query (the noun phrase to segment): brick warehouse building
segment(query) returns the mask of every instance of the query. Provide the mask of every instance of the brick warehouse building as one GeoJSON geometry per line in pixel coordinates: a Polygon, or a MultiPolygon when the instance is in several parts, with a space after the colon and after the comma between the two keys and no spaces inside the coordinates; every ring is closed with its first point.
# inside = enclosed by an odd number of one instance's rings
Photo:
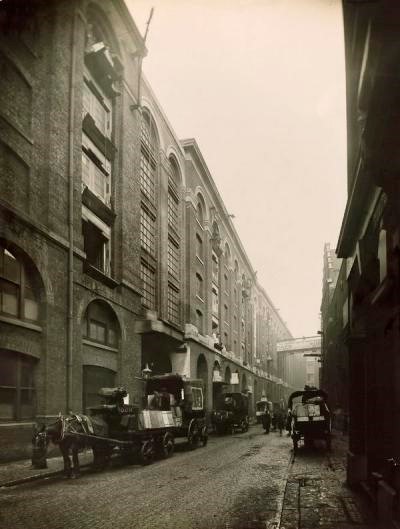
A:
{"type": "Polygon", "coordinates": [[[2,74],[0,78],[0,159],[1,181],[0,208],[0,458],[5,459],[28,453],[33,421],[51,421],[59,412],[84,410],[96,401],[96,393],[101,386],[124,385],[133,403],[139,403],[142,390],[142,369],[147,365],[156,373],[172,371],[205,379],[208,410],[222,386],[247,391],[256,399],[266,392],[275,400],[285,394],[284,367],[277,362],[276,341],[291,336],[257,279],[195,141],[179,141],[140,70],[145,51],[143,40],[122,0],[88,2],[84,0],[22,3],[4,0],[0,6],[0,46],[2,74]]]}

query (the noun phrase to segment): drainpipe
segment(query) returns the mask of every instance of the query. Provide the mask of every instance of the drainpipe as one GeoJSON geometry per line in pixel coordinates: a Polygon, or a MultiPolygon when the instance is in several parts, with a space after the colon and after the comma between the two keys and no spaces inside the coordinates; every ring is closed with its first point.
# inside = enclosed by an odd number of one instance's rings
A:
{"type": "Polygon", "coordinates": [[[76,14],[74,8],[72,23],[70,51],[71,49],[71,67],[69,83],[69,112],[68,135],[68,238],[69,246],[68,250],[67,305],[67,348],[66,371],[66,412],[72,411],[73,369],[73,290],[74,268],[74,178],[74,129],[75,121],[74,117],[75,111],[75,89],[76,75],[75,71],[76,65],[76,40],[75,36],[76,30],[76,14]]]}

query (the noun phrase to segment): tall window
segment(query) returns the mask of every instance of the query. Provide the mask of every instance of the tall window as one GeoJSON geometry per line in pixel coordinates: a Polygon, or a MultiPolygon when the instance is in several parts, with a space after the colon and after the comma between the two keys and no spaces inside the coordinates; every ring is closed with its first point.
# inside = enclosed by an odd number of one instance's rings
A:
{"type": "Polygon", "coordinates": [[[202,260],[204,259],[203,250],[203,243],[202,239],[199,234],[196,234],[196,256],[202,260]]]}
{"type": "Polygon", "coordinates": [[[97,196],[104,202],[108,204],[110,203],[110,183],[111,163],[101,152],[87,136],[83,132],[82,139],[82,182],[97,196]]]}
{"type": "Polygon", "coordinates": [[[168,268],[168,272],[177,280],[179,280],[179,272],[180,268],[179,263],[180,256],[179,255],[179,248],[176,241],[170,237],[168,239],[168,263],[167,261],[168,268]]]}
{"type": "Polygon", "coordinates": [[[82,208],[82,228],[84,240],[84,250],[86,254],[87,262],[92,266],[106,275],[111,275],[111,248],[110,244],[111,228],[93,213],[92,213],[90,209],[83,205],[82,208]]]}
{"type": "Polygon", "coordinates": [[[228,305],[225,304],[224,307],[224,321],[227,323],[229,323],[229,312],[228,305]]]}
{"type": "Polygon", "coordinates": [[[199,198],[199,200],[196,212],[197,219],[200,225],[203,226],[204,218],[203,206],[202,205],[199,198]]]}
{"type": "Polygon", "coordinates": [[[150,255],[155,256],[155,218],[146,207],[142,205],[141,209],[140,226],[140,237],[141,247],[149,253],[150,255]]]}
{"type": "Polygon", "coordinates": [[[212,311],[217,317],[218,315],[219,307],[219,303],[218,290],[215,286],[213,286],[212,291],[212,311]]]}
{"type": "Polygon", "coordinates": [[[168,224],[170,229],[174,230],[175,233],[179,234],[179,199],[170,184],[168,194],[168,224]]]}
{"type": "Polygon", "coordinates": [[[143,194],[148,198],[151,203],[155,204],[155,194],[156,176],[157,164],[156,159],[157,143],[154,124],[150,116],[147,112],[144,112],[142,116],[141,127],[141,153],[140,176],[140,183],[143,194]]]}
{"type": "Polygon", "coordinates": [[[219,260],[216,254],[213,251],[212,258],[212,281],[216,284],[218,285],[219,283],[219,260]]]}
{"type": "Polygon", "coordinates": [[[196,325],[199,332],[202,333],[203,331],[203,314],[198,308],[196,311],[196,325]]]}
{"type": "Polygon", "coordinates": [[[168,283],[168,297],[167,301],[168,309],[168,320],[172,323],[178,325],[180,322],[179,305],[180,307],[179,299],[179,295],[180,297],[179,291],[175,285],[168,283]]]}
{"type": "Polygon", "coordinates": [[[204,299],[204,293],[203,280],[200,274],[196,273],[196,294],[199,298],[204,299]]]}
{"type": "Polygon", "coordinates": [[[105,137],[109,138],[111,137],[112,115],[111,111],[112,107],[111,102],[106,96],[104,92],[96,82],[89,72],[87,68],[85,68],[83,88],[83,119],[88,114],[93,120],[97,128],[105,137]]]}
{"type": "Polygon", "coordinates": [[[230,350],[230,346],[229,342],[228,333],[226,332],[224,332],[224,337],[223,342],[227,350],[230,350]]]}
{"type": "Polygon", "coordinates": [[[141,260],[141,277],[143,289],[143,296],[142,301],[144,306],[151,310],[155,309],[155,269],[145,262],[141,260]]]}
{"type": "Polygon", "coordinates": [[[225,292],[229,295],[229,279],[227,273],[225,273],[224,276],[224,288],[225,292]]]}
{"type": "Polygon", "coordinates": [[[36,393],[34,376],[37,361],[29,356],[7,351],[0,350],[0,420],[15,420],[30,419],[35,416],[36,404],[36,393]]]}
{"type": "Polygon", "coordinates": [[[19,260],[8,250],[0,245],[0,313],[21,319],[31,321],[37,321],[39,318],[39,307],[36,295],[31,280],[25,269],[23,263],[19,260]]]}

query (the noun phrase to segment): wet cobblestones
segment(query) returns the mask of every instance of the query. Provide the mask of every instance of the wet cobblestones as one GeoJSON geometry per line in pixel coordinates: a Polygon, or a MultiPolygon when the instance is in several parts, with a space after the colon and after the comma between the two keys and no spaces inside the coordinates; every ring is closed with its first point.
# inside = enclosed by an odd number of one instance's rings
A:
{"type": "MultiPolygon", "coordinates": [[[[250,529],[374,529],[371,516],[357,496],[345,486],[345,465],[346,443],[344,438],[338,437],[333,441],[333,452],[327,453],[325,449],[305,450],[300,448],[293,461],[290,439],[273,434],[263,435],[261,428],[253,427],[248,434],[211,438],[208,446],[189,453],[179,446],[173,458],[157,462],[148,467],[132,466],[115,466],[102,473],[84,472],[79,480],[63,480],[60,476],[0,490],[0,529],[109,529],[250,529]]],[[[14,465],[18,477],[22,477],[22,463],[14,465]]],[[[8,469],[8,478],[12,473],[12,464],[8,469]]],[[[51,467],[56,469],[55,461],[51,461],[51,467]]]]}

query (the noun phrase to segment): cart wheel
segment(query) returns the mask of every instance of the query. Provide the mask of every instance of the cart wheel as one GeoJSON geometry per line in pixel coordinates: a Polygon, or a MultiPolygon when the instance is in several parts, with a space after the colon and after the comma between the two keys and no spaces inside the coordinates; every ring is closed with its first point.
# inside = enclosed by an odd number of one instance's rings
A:
{"type": "Polygon", "coordinates": [[[196,448],[197,448],[199,441],[199,436],[197,431],[195,432],[189,432],[188,435],[187,439],[187,443],[189,450],[193,450],[196,448]]]}
{"type": "Polygon", "coordinates": [[[207,426],[203,426],[202,430],[201,431],[201,441],[203,446],[206,446],[208,441],[208,431],[207,426]]]}
{"type": "Polygon", "coordinates": [[[163,458],[166,458],[171,457],[174,451],[174,439],[173,435],[169,432],[166,432],[162,438],[161,440],[160,447],[160,452],[163,458]]]}
{"type": "Polygon", "coordinates": [[[154,442],[153,437],[149,439],[144,441],[141,446],[140,451],[140,457],[142,464],[146,465],[152,463],[154,459],[155,452],[154,447],[154,442]]]}

